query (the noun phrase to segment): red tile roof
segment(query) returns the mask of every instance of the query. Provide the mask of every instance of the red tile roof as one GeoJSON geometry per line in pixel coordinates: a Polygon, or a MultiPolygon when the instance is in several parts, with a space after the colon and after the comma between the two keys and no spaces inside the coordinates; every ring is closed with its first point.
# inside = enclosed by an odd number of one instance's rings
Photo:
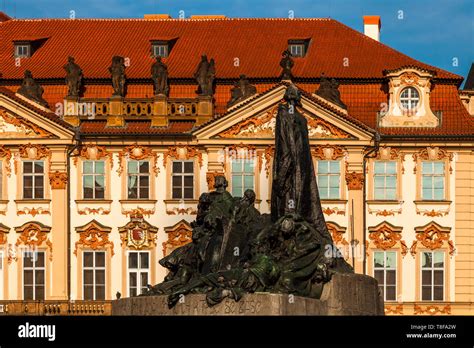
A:
{"type": "Polygon", "coordinates": [[[135,121],[127,121],[125,127],[106,127],[106,120],[90,120],[81,122],[80,131],[84,136],[97,135],[151,135],[186,136],[186,135],[190,136],[190,132],[194,126],[194,121],[171,121],[167,127],[151,127],[151,120],[135,121]]]}
{"type": "Polygon", "coordinates": [[[395,69],[404,65],[412,65],[436,71],[438,78],[462,79],[457,75],[419,62],[333,19],[228,19],[163,19],[157,20],[135,19],[70,19],[11,20],[0,23],[0,70],[4,79],[20,79],[26,69],[31,70],[36,79],[64,78],[65,73],[63,68],[68,56],[74,56],[84,72],[85,78],[111,78],[108,70],[112,56],[119,55],[129,58],[130,66],[126,69],[127,78],[149,78],[152,61],[150,54],[150,40],[178,38],[169,56],[165,61],[168,65],[170,78],[191,78],[203,53],[215,59],[217,78],[237,78],[241,74],[261,78],[279,77],[281,70],[279,63],[282,51],[287,48],[288,40],[296,38],[312,38],[305,58],[296,58],[293,73],[295,77],[310,78],[319,77],[323,72],[329,76],[339,78],[382,78],[384,69],[395,69]],[[22,59],[20,67],[16,65],[13,55],[13,42],[24,37],[48,38],[31,58],[22,59]],[[235,64],[237,58],[240,65],[235,64]]]}

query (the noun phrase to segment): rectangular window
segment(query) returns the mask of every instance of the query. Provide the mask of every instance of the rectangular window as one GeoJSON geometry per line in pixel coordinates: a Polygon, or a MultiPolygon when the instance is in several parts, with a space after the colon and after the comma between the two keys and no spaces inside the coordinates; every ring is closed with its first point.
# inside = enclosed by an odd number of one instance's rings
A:
{"type": "Polygon", "coordinates": [[[422,161],[422,200],[444,200],[444,184],[445,176],[444,171],[445,163],[437,161],[422,161]]]}
{"type": "Polygon", "coordinates": [[[421,273],[422,285],[421,283],[422,301],[444,301],[444,251],[425,251],[421,253],[422,260],[421,273]]]}
{"type": "Polygon", "coordinates": [[[44,199],[44,161],[23,161],[23,199],[44,199]]]}
{"type": "Polygon", "coordinates": [[[397,169],[395,161],[376,161],[374,164],[374,199],[379,200],[396,200],[397,178],[397,169]]]}
{"type": "Polygon", "coordinates": [[[83,199],[104,199],[105,189],[105,161],[83,161],[83,199]]]}
{"type": "Polygon", "coordinates": [[[395,251],[375,251],[373,255],[374,259],[374,278],[376,278],[380,290],[384,297],[385,301],[396,301],[396,280],[397,260],[396,262],[397,255],[395,251]]]}
{"type": "Polygon", "coordinates": [[[16,44],[15,47],[15,58],[25,58],[30,57],[30,45],[24,44],[16,44]]]}
{"type": "Polygon", "coordinates": [[[149,197],[150,176],[149,175],[149,161],[128,161],[128,199],[148,199],[149,197]]]}
{"type": "Polygon", "coordinates": [[[235,197],[242,197],[245,190],[250,189],[254,190],[254,183],[255,161],[252,159],[233,159],[231,166],[232,171],[231,175],[232,191],[232,195],[235,197]]]}
{"type": "Polygon", "coordinates": [[[194,199],[194,165],[193,161],[172,161],[172,199],[194,199]]]}
{"type": "Polygon", "coordinates": [[[340,199],[340,161],[335,161],[319,160],[317,167],[317,178],[320,197],[322,199],[340,199]]]}
{"type": "Polygon", "coordinates": [[[106,270],[105,259],[105,251],[85,251],[83,254],[83,292],[84,300],[105,300],[105,274],[106,270]]]}
{"type": "Polygon", "coordinates": [[[45,252],[43,251],[23,252],[23,296],[24,300],[45,300],[45,252]]]}
{"type": "Polygon", "coordinates": [[[129,296],[136,296],[140,294],[147,289],[147,285],[149,284],[149,275],[150,271],[149,252],[147,251],[130,251],[128,255],[128,276],[129,292],[129,296]]]}
{"type": "Polygon", "coordinates": [[[166,44],[154,44],[152,47],[154,57],[159,57],[157,56],[164,57],[162,58],[168,57],[168,45],[166,44]]]}
{"type": "Polygon", "coordinates": [[[303,44],[290,44],[289,46],[289,50],[293,57],[303,57],[305,54],[305,45],[303,44]]]}

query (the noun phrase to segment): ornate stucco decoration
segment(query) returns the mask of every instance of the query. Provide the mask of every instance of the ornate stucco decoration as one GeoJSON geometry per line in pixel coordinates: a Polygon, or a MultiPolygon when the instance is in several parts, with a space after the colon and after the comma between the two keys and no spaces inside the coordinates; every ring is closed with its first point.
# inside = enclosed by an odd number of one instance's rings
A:
{"type": "Polygon", "coordinates": [[[121,151],[120,151],[118,155],[119,159],[119,167],[117,171],[118,174],[121,175],[123,171],[123,159],[126,158],[136,160],[140,160],[151,159],[152,161],[151,166],[153,173],[157,176],[159,172],[157,157],[157,153],[152,151],[151,147],[145,147],[137,144],[133,144],[126,147],[121,151]]]}
{"type": "Polygon", "coordinates": [[[202,154],[197,148],[187,145],[179,144],[175,146],[168,147],[168,151],[163,154],[163,166],[166,167],[167,159],[170,157],[180,160],[188,160],[192,158],[197,158],[200,168],[203,164],[202,154]]]}
{"type": "Polygon", "coordinates": [[[5,163],[5,173],[9,178],[11,175],[11,161],[10,163],[12,156],[11,151],[2,145],[0,145],[0,159],[3,159],[5,163]]]}
{"type": "Polygon", "coordinates": [[[52,189],[65,189],[68,181],[68,176],[66,172],[62,172],[57,171],[49,173],[49,177],[50,183],[52,189]]]}
{"type": "Polygon", "coordinates": [[[408,248],[405,241],[401,239],[402,237],[401,233],[403,228],[401,227],[394,226],[387,222],[383,222],[378,225],[373,227],[368,227],[369,233],[369,240],[373,242],[374,246],[378,249],[387,250],[392,248],[399,244],[401,251],[402,256],[405,256],[408,252],[408,248]]]}
{"type": "Polygon", "coordinates": [[[189,207],[185,208],[181,207],[182,208],[175,207],[172,209],[167,209],[166,212],[169,215],[195,215],[197,214],[197,210],[195,208],[189,207]]]}
{"type": "Polygon", "coordinates": [[[0,134],[2,138],[19,138],[23,137],[30,138],[50,138],[55,136],[51,133],[38,126],[32,122],[22,117],[17,115],[13,116],[8,114],[6,110],[0,107],[0,134]]]}
{"type": "Polygon", "coordinates": [[[138,250],[147,249],[156,246],[156,233],[158,232],[158,228],[153,226],[144,220],[144,216],[139,210],[135,210],[130,216],[130,221],[124,226],[118,228],[122,244],[122,247],[126,247],[131,248],[138,250]]]}
{"type": "Polygon", "coordinates": [[[138,207],[133,209],[127,210],[122,210],[122,214],[128,217],[129,215],[130,217],[133,215],[139,213],[142,215],[149,217],[155,213],[155,209],[147,209],[140,207],[138,207]]]}
{"type": "Polygon", "coordinates": [[[380,127],[437,127],[440,121],[430,108],[431,79],[436,76],[436,72],[422,69],[415,67],[401,67],[401,68],[389,71],[384,71],[385,76],[389,79],[389,96],[388,105],[382,108],[380,115],[379,124],[380,127]],[[402,93],[406,88],[410,88],[418,94],[418,105],[410,110],[403,107],[401,101],[401,97],[402,93]]]}
{"type": "Polygon", "coordinates": [[[340,146],[333,145],[327,144],[328,145],[314,147],[311,151],[313,157],[317,159],[324,160],[336,160],[344,157],[345,155],[345,151],[344,147],[340,146]]]}
{"type": "Polygon", "coordinates": [[[430,161],[449,160],[449,170],[452,174],[452,168],[451,163],[454,157],[454,154],[447,151],[443,149],[438,147],[434,147],[430,146],[431,147],[424,148],[413,154],[413,159],[415,164],[414,169],[414,173],[416,173],[418,165],[418,159],[426,161],[430,161]]]}
{"type": "Polygon", "coordinates": [[[443,307],[436,305],[430,305],[423,307],[414,303],[414,314],[417,315],[423,314],[434,315],[441,314],[445,315],[447,314],[451,314],[451,306],[448,304],[443,307]]]}
{"type": "MultiPolygon", "coordinates": [[[[19,157],[24,159],[31,160],[40,160],[46,158],[48,161],[48,169],[44,171],[49,172],[50,163],[52,152],[46,146],[39,144],[34,144],[28,143],[19,147],[19,151],[18,153],[19,157]]],[[[19,170],[20,161],[16,155],[14,160],[15,166],[15,174],[18,174],[19,170]]]]}
{"type": "Polygon", "coordinates": [[[402,212],[402,208],[396,209],[371,209],[369,206],[368,209],[369,214],[374,214],[377,216],[381,216],[385,217],[390,216],[394,216],[397,214],[401,214],[402,212]]]}
{"type": "Polygon", "coordinates": [[[340,215],[345,215],[345,210],[341,210],[337,207],[332,207],[334,208],[328,207],[324,208],[323,207],[322,211],[324,214],[329,216],[333,214],[340,215]]]}
{"type": "Polygon", "coordinates": [[[271,161],[274,155],[275,147],[274,145],[270,145],[264,150],[265,166],[265,170],[267,179],[268,178],[271,171],[271,161]]]}
{"type": "Polygon", "coordinates": [[[46,209],[42,207],[37,207],[39,208],[34,207],[30,208],[28,207],[24,207],[23,210],[18,210],[17,212],[17,216],[24,215],[30,215],[33,217],[35,217],[37,215],[50,215],[50,213],[49,209],[46,209]]]}
{"type": "Polygon", "coordinates": [[[53,249],[52,244],[47,235],[50,232],[51,228],[42,224],[39,222],[28,222],[20,226],[15,228],[15,231],[20,234],[15,244],[15,246],[23,245],[33,250],[46,244],[50,252],[49,257],[50,261],[52,261],[53,255],[53,249]]]}
{"type": "Polygon", "coordinates": [[[392,314],[398,314],[403,315],[403,306],[404,305],[400,304],[396,306],[386,305],[385,304],[384,309],[385,315],[392,314]]]}
{"type": "MultiPolygon", "coordinates": [[[[349,242],[344,238],[344,234],[346,230],[346,228],[341,226],[336,223],[332,222],[326,222],[327,228],[330,234],[335,245],[339,247],[343,247],[344,249],[348,248],[349,244],[349,242]]],[[[346,260],[348,258],[349,254],[348,252],[342,252],[345,257],[346,260]]]]}
{"type": "Polygon", "coordinates": [[[381,146],[377,152],[377,154],[375,158],[377,160],[382,160],[389,161],[400,160],[401,169],[401,173],[404,174],[405,169],[403,164],[405,159],[405,154],[400,151],[399,149],[393,148],[389,146],[381,146]]]}
{"type": "Polygon", "coordinates": [[[435,222],[431,222],[421,227],[415,227],[416,236],[416,240],[412,244],[410,248],[410,253],[415,257],[417,250],[418,242],[420,242],[422,246],[431,250],[439,249],[446,245],[447,245],[449,252],[450,257],[454,256],[456,250],[453,242],[450,238],[451,227],[443,227],[439,225],[435,222]]]}
{"type": "Polygon", "coordinates": [[[346,171],[345,177],[348,189],[349,190],[362,190],[364,185],[364,174],[355,172],[356,171],[350,172],[346,171]]]}
{"type": "Polygon", "coordinates": [[[87,207],[81,210],[78,210],[78,214],[81,215],[86,215],[90,214],[94,215],[98,214],[99,215],[106,215],[110,214],[111,211],[102,207],[96,208],[91,208],[87,207]]]}
{"type": "Polygon", "coordinates": [[[10,229],[10,228],[5,225],[1,223],[0,224],[0,246],[6,244],[7,242],[7,233],[9,233],[10,229]]]}
{"type": "Polygon", "coordinates": [[[188,222],[183,219],[174,225],[169,227],[165,227],[164,229],[168,237],[167,241],[162,243],[163,249],[163,256],[169,255],[173,250],[186,244],[192,242],[192,229],[188,222]]]}
{"type": "Polygon", "coordinates": [[[95,160],[108,159],[111,168],[113,168],[113,154],[107,151],[105,146],[101,146],[93,144],[84,144],[80,149],[77,156],[74,159],[74,165],[76,165],[77,167],[78,157],[88,160],[95,160]]]}
{"type": "Polygon", "coordinates": [[[79,247],[88,248],[94,250],[103,250],[110,246],[111,254],[113,257],[114,253],[114,246],[113,242],[109,240],[109,233],[111,232],[111,228],[103,225],[96,221],[97,220],[93,220],[85,225],[74,228],[79,234],[79,240],[75,244],[75,248],[74,253],[77,257],[77,252],[79,247]]]}
{"type": "Polygon", "coordinates": [[[417,215],[421,215],[431,217],[440,217],[448,215],[450,211],[449,206],[447,209],[439,210],[433,210],[435,209],[428,210],[430,209],[420,210],[417,206],[416,211],[417,215]]]}

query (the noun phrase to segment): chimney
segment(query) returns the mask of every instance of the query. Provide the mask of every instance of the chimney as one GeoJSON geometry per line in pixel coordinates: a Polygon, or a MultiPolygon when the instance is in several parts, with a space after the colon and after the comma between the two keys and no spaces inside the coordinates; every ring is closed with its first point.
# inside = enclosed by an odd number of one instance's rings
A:
{"type": "Polygon", "coordinates": [[[377,41],[380,41],[380,33],[381,23],[380,16],[371,15],[369,16],[363,16],[364,26],[364,34],[369,37],[377,41]]]}

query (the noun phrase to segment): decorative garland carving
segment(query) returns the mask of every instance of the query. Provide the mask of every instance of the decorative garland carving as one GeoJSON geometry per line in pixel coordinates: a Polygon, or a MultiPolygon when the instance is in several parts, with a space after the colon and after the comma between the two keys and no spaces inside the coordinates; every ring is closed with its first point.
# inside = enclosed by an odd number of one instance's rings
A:
{"type": "Polygon", "coordinates": [[[404,174],[405,172],[404,164],[405,158],[405,154],[403,153],[399,150],[398,149],[387,146],[384,146],[380,147],[375,158],[377,160],[400,160],[401,168],[401,173],[404,174]]]}
{"type": "Polygon", "coordinates": [[[38,222],[28,222],[19,227],[15,228],[16,232],[20,233],[20,234],[15,245],[17,247],[20,245],[24,245],[30,248],[34,249],[43,245],[43,243],[47,246],[50,252],[49,258],[51,262],[53,258],[53,249],[51,241],[48,239],[47,234],[51,231],[51,227],[46,226],[38,222]]]}
{"type": "Polygon", "coordinates": [[[342,227],[337,224],[333,222],[326,222],[327,228],[331,235],[334,244],[339,245],[348,246],[349,242],[345,239],[343,234],[345,233],[346,228],[342,227]]]}
{"type": "Polygon", "coordinates": [[[132,216],[139,213],[140,214],[149,217],[155,213],[155,209],[146,209],[139,207],[137,207],[137,208],[129,210],[122,210],[122,214],[128,217],[129,215],[130,217],[132,216]]]}
{"type": "Polygon", "coordinates": [[[184,160],[188,160],[191,158],[197,157],[200,168],[203,165],[202,154],[197,148],[187,145],[179,144],[176,146],[168,147],[168,151],[164,153],[163,158],[163,166],[166,167],[168,157],[172,157],[176,159],[184,160]]]}
{"type": "Polygon", "coordinates": [[[195,215],[197,214],[197,210],[191,207],[185,208],[181,208],[175,207],[171,210],[168,210],[167,208],[166,213],[169,215],[183,215],[187,214],[191,215],[195,215]]]}
{"type": "MultiPolygon", "coordinates": [[[[51,158],[52,153],[46,146],[39,144],[34,144],[28,143],[30,144],[21,145],[19,149],[19,157],[31,160],[39,160],[45,158],[48,160],[48,167],[46,172],[50,172],[51,158]]],[[[18,166],[20,162],[17,156],[15,156],[15,174],[18,174],[19,170],[18,166]]]]}
{"type": "Polygon", "coordinates": [[[346,170],[346,175],[345,177],[348,188],[348,190],[362,190],[364,185],[364,174],[362,173],[357,173],[354,171],[350,173],[346,170]]]}
{"type": "Polygon", "coordinates": [[[384,311],[386,315],[389,314],[398,314],[403,315],[403,306],[404,305],[400,304],[396,306],[385,305],[384,311]]]}
{"type": "Polygon", "coordinates": [[[264,150],[265,166],[266,176],[268,179],[271,170],[270,165],[271,165],[271,161],[274,155],[275,147],[274,145],[270,145],[264,150]]]}
{"type": "Polygon", "coordinates": [[[192,229],[188,222],[184,220],[182,220],[171,227],[166,227],[165,230],[168,236],[168,240],[162,243],[163,251],[163,256],[168,256],[168,251],[170,252],[175,249],[185,245],[192,241],[192,229]]]}
{"type": "Polygon", "coordinates": [[[106,215],[110,214],[111,210],[107,210],[101,207],[99,208],[92,208],[86,207],[86,208],[82,210],[78,210],[78,214],[81,215],[86,215],[91,214],[96,215],[94,214],[106,215]]]}
{"type": "Polygon", "coordinates": [[[66,172],[62,172],[56,171],[53,173],[49,173],[49,177],[50,183],[52,189],[65,189],[68,181],[68,176],[66,172]]]}
{"type": "Polygon", "coordinates": [[[375,247],[383,250],[387,250],[393,248],[398,242],[400,245],[402,257],[408,253],[408,248],[405,241],[401,239],[402,227],[397,227],[392,225],[387,222],[383,222],[378,225],[374,227],[369,227],[369,240],[373,241],[375,247]]]}
{"type": "Polygon", "coordinates": [[[430,160],[432,161],[448,159],[449,163],[449,170],[452,174],[452,168],[451,163],[453,159],[454,154],[447,151],[438,147],[434,147],[430,146],[431,147],[424,148],[413,154],[413,159],[415,164],[414,167],[414,173],[416,173],[418,164],[418,159],[423,160],[430,160]]]}
{"type": "Polygon", "coordinates": [[[1,223],[0,224],[0,245],[3,245],[7,243],[7,234],[8,232],[9,234],[10,228],[6,226],[1,223]]]}
{"type": "Polygon", "coordinates": [[[446,227],[442,227],[434,222],[432,222],[422,227],[415,227],[416,239],[413,243],[410,249],[412,256],[416,256],[416,251],[417,243],[419,242],[425,247],[431,250],[434,250],[442,248],[444,243],[446,242],[448,246],[450,256],[453,257],[456,250],[452,240],[451,242],[449,233],[452,228],[446,227]]]}
{"type": "MultiPolygon", "coordinates": [[[[314,118],[309,115],[303,110],[298,107],[297,110],[306,118],[309,127],[316,128],[320,127],[325,130],[333,136],[333,137],[338,138],[350,138],[351,136],[350,134],[344,131],[328,122],[323,119],[318,117],[314,118]]],[[[325,136],[328,137],[330,136],[325,136]]]]}
{"type": "Polygon", "coordinates": [[[449,206],[448,209],[444,210],[439,210],[435,211],[434,209],[430,210],[419,210],[417,207],[416,212],[417,214],[431,217],[440,217],[448,215],[450,210],[449,211],[449,206]]]}
{"type": "Polygon", "coordinates": [[[35,217],[37,215],[50,215],[50,213],[49,209],[44,209],[40,207],[38,208],[34,208],[36,207],[30,208],[26,207],[22,210],[17,211],[17,216],[24,215],[30,215],[33,217],[35,217]]]}
{"type": "Polygon", "coordinates": [[[322,210],[322,211],[324,214],[329,216],[333,214],[341,215],[345,215],[345,210],[340,210],[336,207],[333,208],[327,207],[323,209],[322,210]]]}
{"type": "MultiPolygon", "coordinates": [[[[218,135],[222,138],[234,138],[243,130],[247,128],[257,129],[259,127],[272,120],[272,118],[275,118],[277,113],[278,108],[278,104],[277,104],[266,112],[263,116],[259,115],[252,117],[242,122],[236,124],[227,130],[218,135]]],[[[273,132],[272,133],[273,136],[273,132]]]]}
{"type": "Polygon", "coordinates": [[[121,242],[121,246],[131,248],[138,250],[146,249],[151,248],[156,246],[156,243],[158,228],[145,221],[142,213],[138,209],[133,211],[130,215],[130,221],[125,226],[117,228],[120,234],[121,242]]]}
{"type": "Polygon", "coordinates": [[[109,235],[111,228],[102,225],[93,219],[92,221],[85,225],[80,227],[75,228],[79,235],[79,240],[75,244],[74,256],[75,255],[77,256],[78,247],[80,246],[88,248],[95,250],[101,250],[110,247],[112,257],[114,254],[114,246],[113,242],[109,240],[109,235]]]}
{"type": "Polygon", "coordinates": [[[145,147],[137,144],[133,144],[126,147],[118,153],[119,164],[119,168],[117,170],[117,174],[121,175],[123,171],[123,158],[130,158],[134,160],[142,160],[150,158],[152,159],[152,170],[156,177],[159,173],[158,162],[157,157],[158,157],[157,153],[152,151],[151,147],[145,147]]]}
{"type": "Polygon", "coordinates": [[[369,208],[368,210],[369,214],[374,214],[377,216],[381,216],[385,217],[390,216],[395,216],[395,214],[401,214],[402,212],[402,208],[401,208],[397,210],[389,210],[385,209],[381,210],[373,210],[369,208]]]}
{"type": "MultiPolygon", "coordinates": [[[[113,154],[107,151],[105,146],[101,146],[93,144],[86,144],[81,147],[79,151],[78,156],[87,160],[100,160],[104,158],[107,158],[110,164],[110,168],[113,168],[113,154]]],[[[78,158],[79,157],[75,156],[73,161],[75,166],[77,166],[78,158]]]]}
{"type": "Polygon", "coordinates": [[[0,158],[5,158],[5,173],[9,178],[11,175],[11,163],[10,163],[12,156],[11,151],[4,146],[2,145],[0,145],[0,158]]]}
{"type": "Polygon", "coordinates": [[[451,314],[451,306],[448,304],[441,308],[439,306],[435,305],[429,305],[424,308],[420,305],[414,304],[414,313],[415,315],[426,314],[432,315],[441,314],[451,314]]]}
{"type": "Polygon", "coordinates": [[[328,145],[321,146],[317,146],[311,149],[312,156],[318,159],[323,160],[336,160],[344,157],[345,155],[345,151],[344,147],[327,144],[328,145]]]}

